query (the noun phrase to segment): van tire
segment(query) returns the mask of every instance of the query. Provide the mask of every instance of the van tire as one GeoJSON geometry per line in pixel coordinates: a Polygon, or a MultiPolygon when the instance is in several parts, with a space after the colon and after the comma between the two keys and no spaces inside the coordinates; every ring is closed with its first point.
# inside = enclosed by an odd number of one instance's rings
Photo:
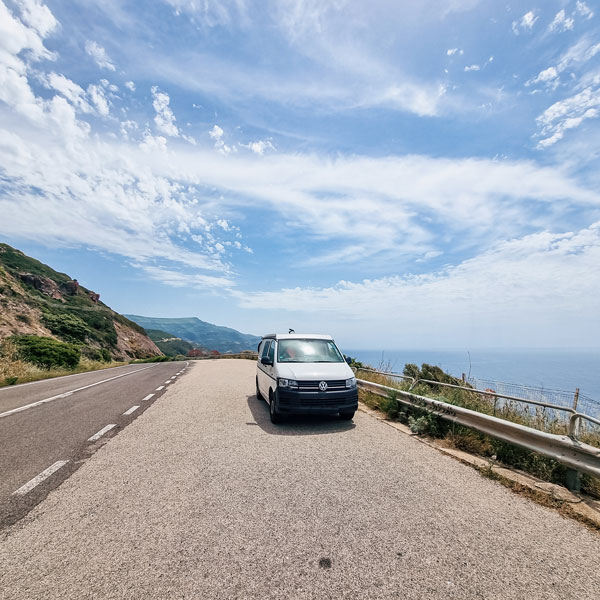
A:
{"type": "Polygon", "coordinates": [[[270,419],[273,424],[281,423],[282,419],[281,415],[277,409],[276,402],[276,396],[270,391],[269,398],[270,396],[270,401],[269,405],[270,409],[270,419]]]}
{"type": "Polygon", "coordinates": [[[348,420],[348,421],[352,420],[355,414],[355,411],[351,411],[353,412],[341,412],[339,415],[341,420],[348,420]]]}
{"type": "Polygon", "coordinates": [[[260,391],[258,384],[258,379],[256,376],[256,398],[259,400],[264,400],[264,399],[260,391]]]}

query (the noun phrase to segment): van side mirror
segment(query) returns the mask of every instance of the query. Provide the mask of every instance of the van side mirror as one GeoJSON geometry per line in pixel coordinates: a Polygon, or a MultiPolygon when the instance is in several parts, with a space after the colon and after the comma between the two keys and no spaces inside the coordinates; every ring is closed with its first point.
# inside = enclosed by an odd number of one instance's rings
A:
{"type": "Polygon", "coordinates": [[[345,360],[347,364],[351,364],[352,362],[352,358],[349,356],[345,356],[345,360]]]}
{"type": "Polygon", "coordinates": [[[273,365],[273,361],[271,360],[267,357],[262,357],[260,360],[261,364],[266,365],[273,365]]]}

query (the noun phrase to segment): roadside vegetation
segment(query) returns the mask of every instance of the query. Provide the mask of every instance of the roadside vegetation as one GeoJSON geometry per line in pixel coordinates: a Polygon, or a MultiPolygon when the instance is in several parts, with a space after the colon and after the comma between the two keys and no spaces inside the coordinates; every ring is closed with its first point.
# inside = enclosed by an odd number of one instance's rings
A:
{"type": "MultiPolygon", "coordinates": [[[[404,423],[416,434],[441,439],[449,446],[488,458],[554,483],[565,485],[567,468],[554,460],[453,423],[423,409],[406,405],[398,401],[398,395],[392,392],[385,398],[360,390],[360,398],[365,404],[382,412],[390,419],[404,423]]],[[[499,402],[493,394],[483,395],[468,391],[471,386],[445,373],[437,366],[406,364],[402,374],[411,378],[403,380],[367,371],[362,369],[386,370],[384,364],[375,369],[352,359],[351,365],[357,369],[357,377],[383,385],[441,401],[558,435],[567,435],[567,423],[547,409],[533,406],[525,407],[520,403],[507,401],[499,402]],[[467,389],[448,388],[419,381],[412,389],[412,379],[426,379],[432,381],[463,386],[467,389]]],[[[582,479],[582,491],[600,499],[600,479],[583,474],[582,479]]],[[[586,430],[577,438],[584,443],[600,447],[600,430],[586,430]]]]}
{"type": "Polygon", "coordinates": [[[186,360],[186,356],[184,355],[170,356],[166,356],[158,356],[142,359],[136,359],[129,361],[129,364],[152,363],[164,362],[181,361],[186,360]]]}
{"type": "Polygon", "coordinates": [[[102,350],[88,349],[83,350],[75,345],[61,342],[52,338],[35,336],[14,336],[3,341],[0,347],[0,387],[67,375],[121,366],[128,363],[111,360],[109,353],[105,354],[102,350]]]}

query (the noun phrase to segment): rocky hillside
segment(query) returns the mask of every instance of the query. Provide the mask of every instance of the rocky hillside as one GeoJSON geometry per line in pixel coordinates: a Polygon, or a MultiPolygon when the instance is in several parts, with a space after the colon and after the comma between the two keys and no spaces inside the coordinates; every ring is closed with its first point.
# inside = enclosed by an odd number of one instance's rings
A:
{"type": "Polygon", "coordinates": [[[132,315],[125,316],[147,329],[156,329],[168,332],[182,339],[207,349],[225,353],[229,352],[236,353],[246,350],[251,350],[255,351],[261,338],[257,336],[242,333],[231,328],[215,325],[201,320],[195,317],[179,318],[157,318],[132,315]]]}
{"type": "Polygon", "coordinates": [[[149,338],[143,328],[112,310],[100,300],[100,295],[80,285],[77,280],[56,271],[6,244],[0,244],[0,341],[15,335],[33,335],[50,337],[75,344],[80,348],[83,356],[96,359],[100,357],[118,359],[145,358],[163,354],[149,338]]]}

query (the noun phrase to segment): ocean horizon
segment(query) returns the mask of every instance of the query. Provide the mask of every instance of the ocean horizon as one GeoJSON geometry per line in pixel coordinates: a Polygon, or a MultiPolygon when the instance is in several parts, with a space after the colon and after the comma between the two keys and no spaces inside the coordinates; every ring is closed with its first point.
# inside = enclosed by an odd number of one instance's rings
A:
{"type": "Polygon", "coordinates": [[[415,349],[375,350],[343,349],[345,354],[373,367],[401,373],[406,363],[414,363],[420,367],[423,363],[438,366],[448,373],[459,378],[464,374],[468,377],[527,386],[565,391],[574,393],[577,387],[581,394],[600,401],[600,348],[588,349],[489,349],[459,349],[415,349]]]}

